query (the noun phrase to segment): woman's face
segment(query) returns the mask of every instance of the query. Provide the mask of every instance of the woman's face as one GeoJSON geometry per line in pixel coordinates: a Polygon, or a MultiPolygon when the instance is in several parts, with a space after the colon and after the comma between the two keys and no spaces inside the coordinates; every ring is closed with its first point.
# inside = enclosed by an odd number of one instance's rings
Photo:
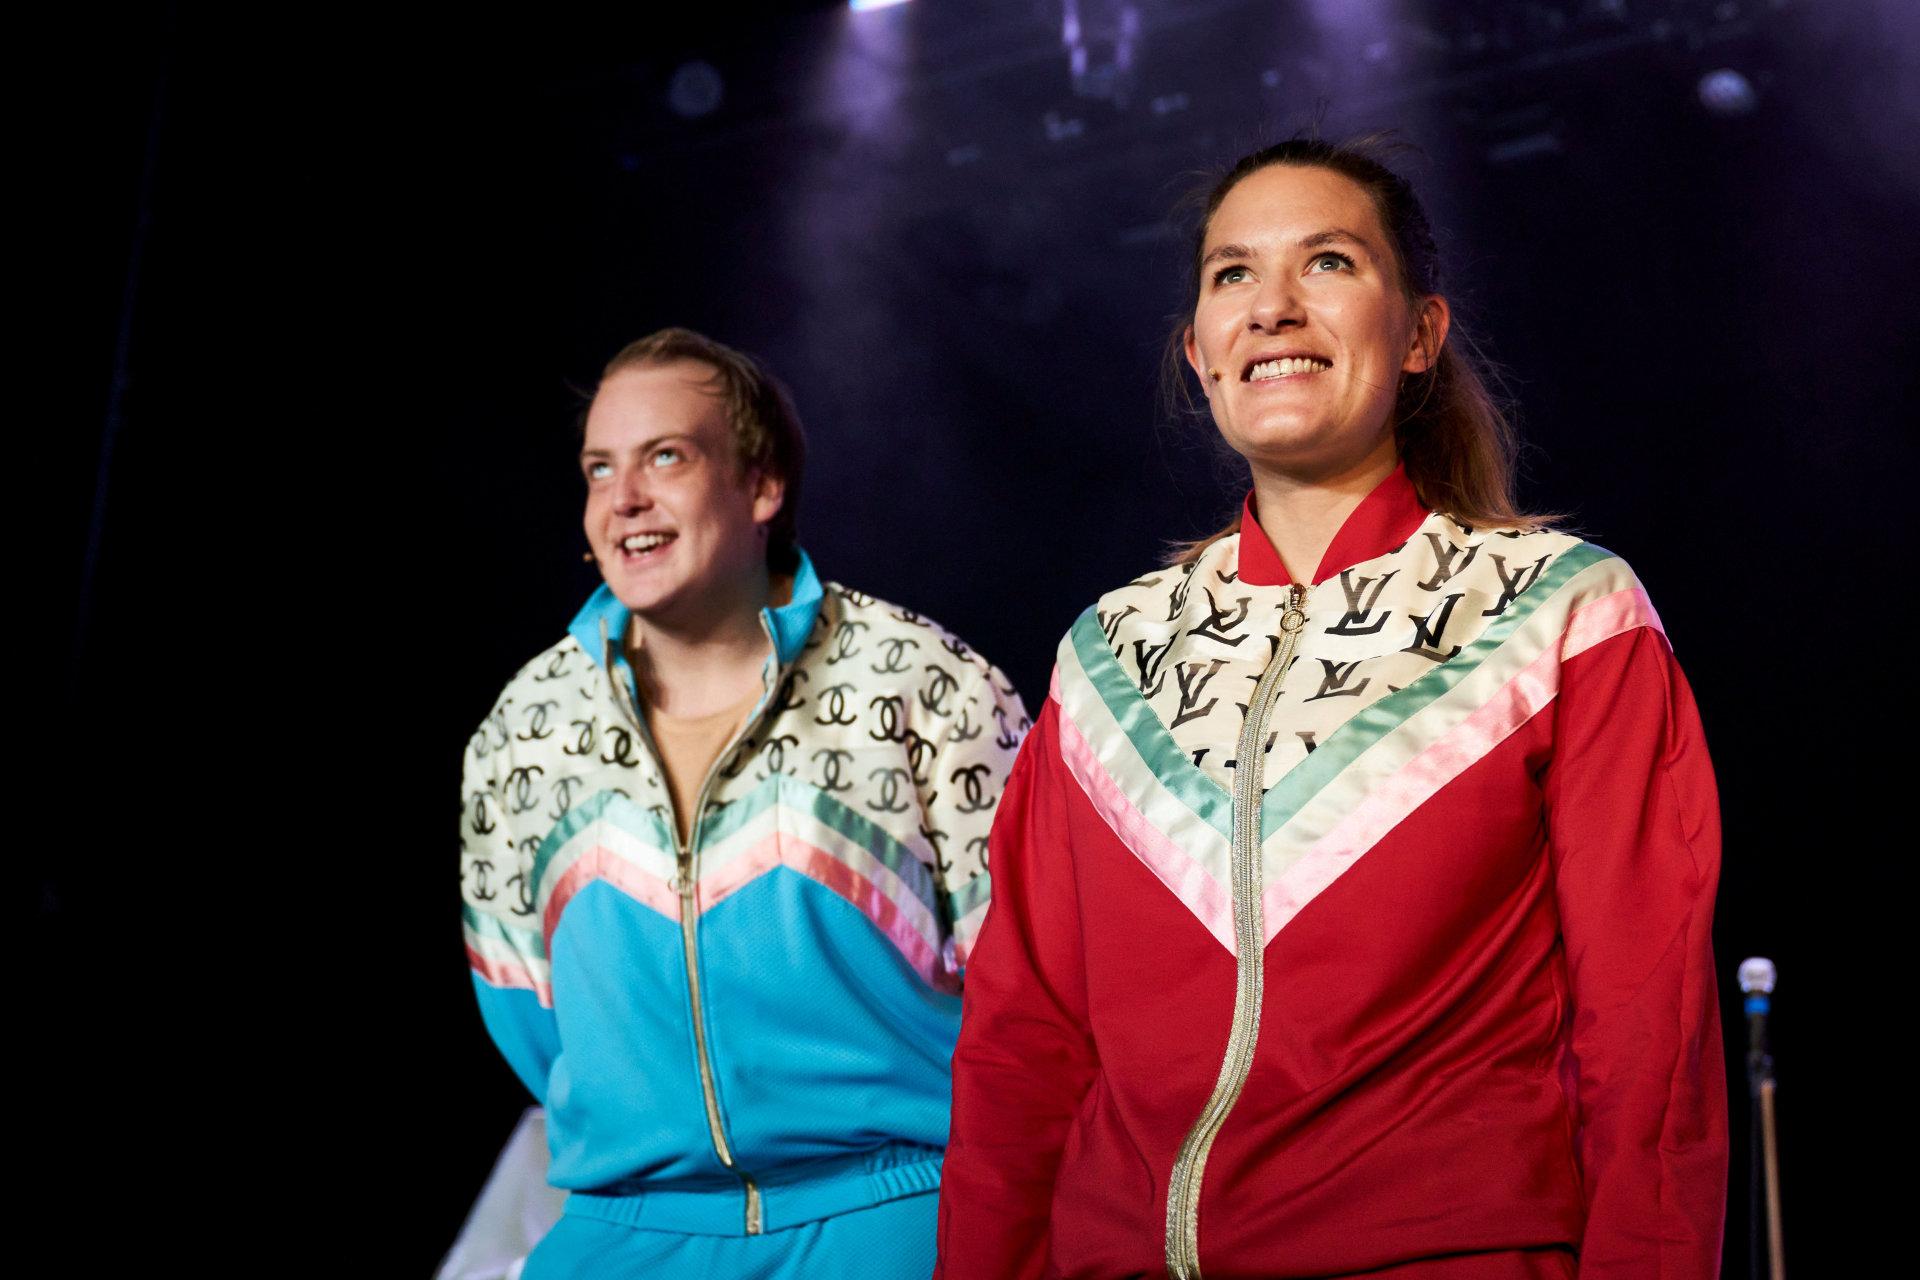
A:
{"type": "MultiPolygon", "coordinates": [[[[1362,187],[1337,172],[1315,167],[1273,165],[1246,176],[1226,196],[1206,229],[1199,292],[1185,350],[1209,400],[1213,417],[1227,443],[1255,467],[1311,481],[1390,463],[1394,450],[1390,419],[1401,377],[1429,366],[1415,314],[1398,283],[1392,250],[1371,199],[1362,187]]],[[[1436,297],[1424,301],[1434,354],[1445,335],[1446,303],[1436,297]]]]}

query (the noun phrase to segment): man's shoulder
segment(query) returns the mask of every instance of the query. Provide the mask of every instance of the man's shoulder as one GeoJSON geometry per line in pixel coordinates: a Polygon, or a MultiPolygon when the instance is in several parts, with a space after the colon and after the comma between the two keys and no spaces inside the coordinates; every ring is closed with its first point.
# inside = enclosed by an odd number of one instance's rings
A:
{"type": "Polygon", "coordinates": [[[960,678],[1005,681],[991,662],[952,630],[917,610],[866,593],[838,582],[823,583],[827,599],[815,635],[807,647],[817,661],[836,669],[864,658],[863,669],[874,675],[921,673],[929,664],[945,668],[960,678]]]}
{"type": "Polygon", "coordinates": [[[572,635],[566,635],[521,665],[502,687],[475,736],[476,743],[485,740],[490,730],[504,742],[510,734],[521,733],[523,742],[544,739],[546,725],[561,718],[558,713],[593,700],[603,679],[599,669],[572,635]]]}

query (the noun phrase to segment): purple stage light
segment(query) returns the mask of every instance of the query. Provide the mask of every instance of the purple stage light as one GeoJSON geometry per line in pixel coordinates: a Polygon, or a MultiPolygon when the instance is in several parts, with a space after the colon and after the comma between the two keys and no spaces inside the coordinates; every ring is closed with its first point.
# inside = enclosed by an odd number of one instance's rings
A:
{"type": "Polygon", "coordinates": [[[1751,113],[1757,105],[1757,90],[1747,76],[1732,68],[1722,68],[1705,73],[1699,82],[1698,93],[1702,104],[1713,114],[1724,117],[1734,117],[1751,113]]]}
{"type": "Polygon", "coordinates": [[[717,69],[705,61],[694,60],[683,64],[674,72],[668,87],[668,103],[675,114],[688,119],[698,118],[709,114],[719,106],[724,96],[724,80],[717,69]]]}

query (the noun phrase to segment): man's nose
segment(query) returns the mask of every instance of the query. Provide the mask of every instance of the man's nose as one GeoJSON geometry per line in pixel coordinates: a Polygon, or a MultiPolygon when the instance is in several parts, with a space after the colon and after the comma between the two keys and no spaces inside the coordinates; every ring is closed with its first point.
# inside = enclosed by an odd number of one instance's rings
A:
{"type": "Polygon", "coordinates": [[[639,468],[626,467],[620,469],[616,477],[614,498],[616,511],[623,516],[639,514],[651,506],[651,497],[647,487],[645,473],[639,468]]]}

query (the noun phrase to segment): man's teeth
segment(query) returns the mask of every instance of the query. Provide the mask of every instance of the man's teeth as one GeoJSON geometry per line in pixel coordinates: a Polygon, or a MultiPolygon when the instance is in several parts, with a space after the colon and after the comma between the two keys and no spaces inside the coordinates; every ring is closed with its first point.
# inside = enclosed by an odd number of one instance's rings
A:
{"type": "Polygon", "coordinates": [[[619,543],[623,550],[634,553],[642,552],[654,549],[670,541],[673,535],[661,533],[631,535],[619,543]]]}
{"type": "Polygon", "coordinates": [[[1252,367],[1248,376],[1250,382],[1292,375],[1323,371],[1331,367],[1331,362],[1309,357],[1290,358],[1262,362],[1252,367]]]}

